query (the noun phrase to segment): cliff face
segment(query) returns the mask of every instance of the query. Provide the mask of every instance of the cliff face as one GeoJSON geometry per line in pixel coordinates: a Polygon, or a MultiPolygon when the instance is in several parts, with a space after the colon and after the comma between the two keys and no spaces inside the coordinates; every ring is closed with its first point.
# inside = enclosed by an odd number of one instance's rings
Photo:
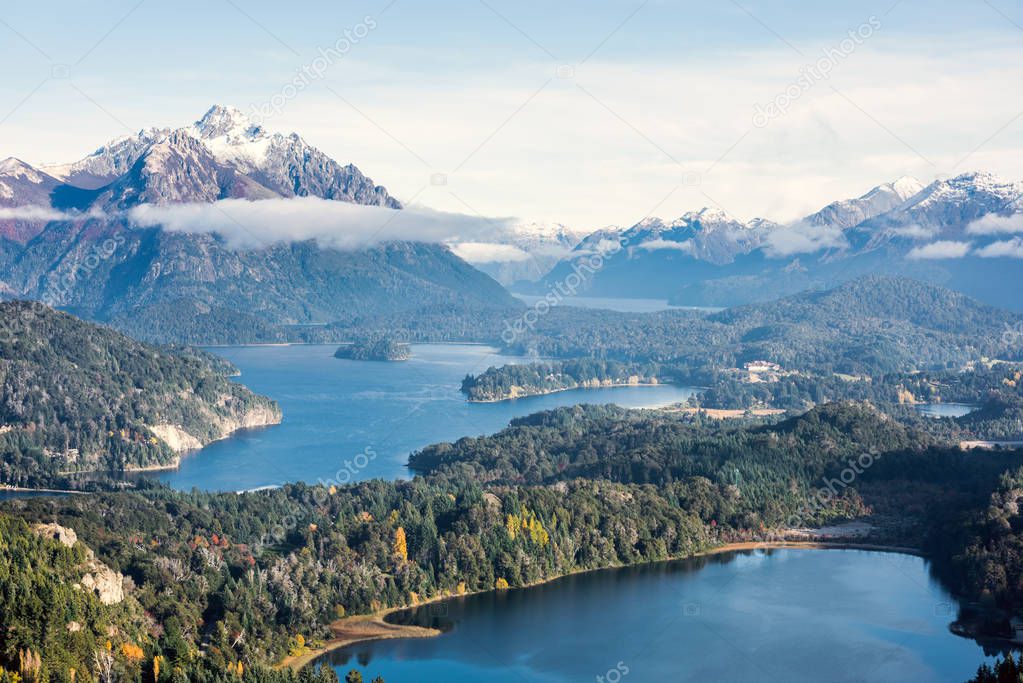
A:
{"type": "MultiPolygon", "coordinates": [[[[211,431],[206,434],[192,434],[183,425],[171,424],[148,425],[148,429],[174,452],[179,454],[200,449],[212,442],[229,437],[238,430],[264,427],[280,424],[283,415],[275,404],[259,404],[246,407],[234,414],[223,416],[213,417],[211,431]]],[[[176,460],[169,467],[178,465],[176,460]]]]}

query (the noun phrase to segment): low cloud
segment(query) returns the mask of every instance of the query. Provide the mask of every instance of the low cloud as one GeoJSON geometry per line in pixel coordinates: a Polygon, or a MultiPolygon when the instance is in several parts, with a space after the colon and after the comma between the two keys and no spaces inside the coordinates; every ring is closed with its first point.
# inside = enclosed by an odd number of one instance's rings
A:
{"type": "Polygon", "coordinates": [[[912,249],[908,254],[908,258],[915,260],[952,259],[965,257],[970,251],[972,246],[971,242],[947,241],[934,242],[923,246],[912,249]]]}
{"type": "Polygon", "coordinates": [[[505,244],[481,242],[461,242],[450,245],[452,251],[459,257],[471,264],[518,262],[530,259],[530,254],[517,247],[505,244]]]}
{"type": "Polygon", "coordinates": [[[414,241],[440,243],[477,239],[482,242],[508,231],[513,219],[490,219],[415,207],[398,210],[307,197],[303,198],[253,201],[238,199],[222,200],[211,204],[143,205],[130,210],[127,215],[135,225],[142,227],[159,227],[174,232],[222,235],[231,248],[257,248],[280,242],[316,240],[321,246],[342,249],[360,249],[391,241],[414,241]]]}
{"type": "Polygon", "coordinates": [[[87,218],[101,218],[103,214],[94,210],[88,213],[74,212],[64,212],[49,207],[28,205],[12,207],[0,207],[0,220],[13,220],[35,222],[43,222],[86,219],[87,218]]]}
{"type": "Polygon", "coordinates": [[[1003,215],[991,213],[984,216],[970,223],[967,227],[967,232],[971,234],[984,235],[1023,233],[1023,213],[1015,213],[1008,215],[1003,215]]]}
{"type": "Polygon", "coordinates": [[[848,243],[841,229],[837,227],[829,226],[813,225],[805,222],[798,222],[791,225],[777,228],[766,233],[763,248],[767,256],[773,258],[782,258],[798,254],[804,254],[813,253],[827,249],[848,247],[848,243]]]}
{"type": "Polygon", "coordinates": [[[892,228],[892,232],[897,236],[915,239],[930,239],[937,235],[938,230],[925,227],[916,223],[903,226],[899,226],[892,228]]]}
{"type": "Polygon", "coordinates": [[[1023,259],[1023,239],[1017,237],[1009,240],[994,242],[976,251],[977,255],[984,258],[996,258],[1005,257],[1010,258],[1023,259]]]}
{"type": "Polygon", "coordinates": [[[686,253],[692,253],[694,248],[691,241],[673,241],[661,239],[655,239],[639,244],[638,248],[652,251],[659,250],[671,250],[680,251],[686,253]]]}

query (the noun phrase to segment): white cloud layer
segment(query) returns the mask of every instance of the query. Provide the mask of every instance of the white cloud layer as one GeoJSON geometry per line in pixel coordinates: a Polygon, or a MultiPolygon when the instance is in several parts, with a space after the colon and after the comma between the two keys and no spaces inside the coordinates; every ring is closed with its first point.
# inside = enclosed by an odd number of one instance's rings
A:
{"type": "Polygon", "coordinates": [[[64,220],[73,220],[91,217],[98,217],[102,215],[94,212],[87,214],[63,212],[48,207],[27,205],[12,207],[0,207],[0,220],[14,220],[34,222],[44,222],[64,220]]]}
{"type": "Polygon", "coordinates": [[[467,262],[474,264],[520,262],[531,258],[530,254],[517,247],[505,244],[481,242],[462,242],[451,245],[452,252],[467,262]]]}
{"type": "Polygon", "coordinates": [[[692,242],[688,241],[683,242],[660,239],[655,239],[643,243],[638,246],[641,249],[652,251],[661,250],[673,250],[688,253],[693,253],[693,247],[692,242]]]}
{"type": "Polygon", "coordinates": [[[955,259],[964,257],[971,251],[972,243],[966,242],[945,240],[932,243],[912,249],[908,254],[908,258],[917,260],[955,259]]]}
{"type": "Polygon", "coordinates": [[[1023,233],[1023,213],[1015,213],[1008,215],[1001,215],[992,213],[984,216],[970,223],[967,228],[968,233],[982,235],[1006,234],[1023,233]]]}
{"type": "Polygon", "coordinates": [[[1018,237],[1008,240],[994,242],[984,247],[977,250],[976,254],[984,258],[998,258],[1002,257],[1023,259],[1023,239],[1018,237]]]}
{"type": "Polygon", "coordinates": [[[490,219],[415,207],[398,210],[305,197],[306,198],[253,201],[237,199],[222,200],[211,204],[145,205],[133,208],[128,212],[129,220],[141,227],[161,226],[168,231],[205,234],[216,233],[224,237],[231,248],[256,248],[283,241],[316,240],[321,246],[343,249],[365,248],[389,241],[413,240],[423,242],[442,243],[491,236],[507,231],[512,219],[490,219]]]}
{"type": "Polygon", "coordinates": [[[781,258],[797,254],[812,253],[831,248],[842,248],[848,245],[847,241],[841,230],[837,227],[813,225],[803,222],[797,223],[770,231],[766,236],[763,248],[768,257],[781,258]]]}

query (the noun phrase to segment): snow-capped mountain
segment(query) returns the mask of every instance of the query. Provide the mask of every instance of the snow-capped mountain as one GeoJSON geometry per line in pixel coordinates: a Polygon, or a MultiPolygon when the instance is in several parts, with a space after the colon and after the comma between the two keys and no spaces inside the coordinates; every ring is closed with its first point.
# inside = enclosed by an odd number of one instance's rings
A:
{"type": "Polygon", "coordinates": [[[954,287],[995,304],[1023,309],[1017,293],[1023,283],[1023,238],[1023,183],[1003,180],[989,173],[974,172],[932,182],[925,187],[918,180],[906,177],[878,186],[859,197],[833,202],[807,217],[784,226],[759,218],[744,223],[714,209],[690,212],[671,222],[649,217],[622,232],[589,236],[530,290],[539,294],[572,272],[577,261],[607,240],[616,239],[625,248],[609,254],[600,268],[584,277],[581,294],[610,297],[667,298],[680,305],[732,305],[775,298],[811,287],[830,286],[859,275],[874,273],[905,274],[954,287]]]}
{"type": "Polygon", "coordinates": [[[22,243],[37,235],[52,212],[48,210],[51,192],[60,184],[59,180],[33,167],[22,160],[11,157],[0,162],[0,238],[22,243]],[[13,207],[23,207],[17,211],[13,207]]]}
{"type": "Polygon", "coordinates": [[[964,230],[969,223],[989,214],[1018,211],[1023,190],[1023,182],[1008,181],[986,172],[970,172],[952,178],[936,180],[892,210],[860,224],[855,227],[864,248],[872,249],[897,239],[921,241],[935,239],[959,239],[964,237],[964,230]]]}
{"type": "Polygon", "coordinates": [[[110,183],[128,172],[135,163],[145,152],[154,143],[167,137],[172,131],[168,128],[150,128],[139,131],[135,136],[123,136],[112,140],[83,159],[76,162],[42,167],[44,171],[66,183],[84,189],[97,189],[110,183]]]}
{"type": "Polygon", "coordinates": [[[905,176],[890,183],[880,185],[858,198],[841,200],[831,203],[819,211],[803,219],[806,224],[846,229],[894,209],[924,189],[924,185],[914,178],[905,176]]]}
{"type": "Polygon", "coordinates": [[[50,194],[55,187],[60,184],[59,180],[17,158],[11,157],[0,161],[0,205],[9,207],[29,205],[36,206],[48,206],[50,194]]]}
{"type": "Polygon", "coordinates": [[[137,197],[152,204],[185,201],[211,201],[216,198],[237,197],[257,198],[307,196],[398,209],[402,205],[352,164],[341,165],[294,133],[287,135],[269,132],[234,107],[214,105],[195,123],[179,129],[147,128],[134,135],[113,140],[83,159],[69,164],[44,167],[46,172],[70,185],[87,190],[100,190],[131,175],[148,177],[147,189],[119,194],[126,199],[137,197]],[[173,165],[178,162],[188,162],[181,168],[202,168],[197,179],[183,177],[173,165]],[[166,180],[156,180],[163,163],[170,164],[166,180]],[[221,188],[221,194],[212,192],[214,185],[221,188]],[[135,168],[141,160],[148,168],[135,168]]]}
{"type": "Polygon", "coordinates": [[[268,132],[231,107],[214,106],[194,124],[176,129],[149,128],[106,144],[82,160],[43,171],[13,158],[0,163],[0,297],[40,299],[69,309],[80,316],[108,323],[137,337],[157,341],[215,342],[283,340],[287,324],[323,323],[428,310],[468,311],[472,316],[493,307],[502,310],[519,305],[498,283],[465,263],[443,245],[398,241],[350,251],[329,248],[312,239],[247,248],[232,247],[222,235],[175,230],[132,222],[132,210],[144,206],[212,202],[228,198],[289,200],[307,196],[332,201],[401,209],[401,204],[352,165],[341,165],[297,136],[268,132]]]}
{"type": "Polygon", "coordinates": [[[700,260],[719,265],[731,263],[740,255],[749,253],[760,246],[768,232],[777,228],[777,224],[762,218],[756,218],[747,222],[741,222],[719,209],[706,207],[698,211],[691,211],[668,223],[658,218],[646,218],[623,234],[623,245],[632,248],[633,256],[636,249],[648,251],[678,251],[700,260]]]}

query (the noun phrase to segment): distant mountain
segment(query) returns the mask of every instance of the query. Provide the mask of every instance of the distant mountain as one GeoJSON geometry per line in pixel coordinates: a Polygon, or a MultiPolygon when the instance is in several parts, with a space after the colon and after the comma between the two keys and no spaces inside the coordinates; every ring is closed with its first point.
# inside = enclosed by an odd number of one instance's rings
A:
{"type": "Polygon", "coordinates": [[[146,205],[206,204],[225,199],[257,200],[308,197],[401,210],[401,204],[352,165],[341,165],[293,134],[269,133],[234,108],[215,106],[193,125],[173,130],[152,128],[111,142],[79,162],[40,170],[13,158],[0,163],[0,297],[40,299],[91,319],[107,322],[142,339],[157,341],[217,342],[278,341],[287,336],[282,326],[319,324],[364,315],[386,315],[439,307],[456,307],[466,311],[519,306],[499,284],[458,258],[446,246],[414,242],[389,243],[348,252],[324,247],[314,241],[278,243],[260,248],[233,248],[219,235],[165,231],[161,226],[141,228],[129,221],[129,210],[146,205]]]}
{"type": "Polygon", "coordinates": [[[861,197],[836,201],[804,219],[806,224],[844,229],[849,228],[896,208],[925,188],[923,184],[911,177],[902,177],[893,182],[877,186],[861,197]]]}
{"type": "Polygon", "coordinates": [[[533,293],[542,293],[573,273],[582,258],[594,252],[598,242],[618,239],[622,248],[606,253],[600,268],[585,274],[581,292],[592,296],[662,298],[679,305],[729,306],[771,299],[809,289],[823,289],[866,274],[902,274],[961,290],[991,304],[1023,310],[1018,292],[1023,283],[1023,183],[1002,180],[990,174],[975,172],[936,181],[926,186],[908,177],[873,188],[861,197],[834,202],[797,222],[783,226],[760,218],[745,223],[712,209],[688,213],[672,222],[650,217],[625,231],[588,237],[534,286],[533,293]]]}

